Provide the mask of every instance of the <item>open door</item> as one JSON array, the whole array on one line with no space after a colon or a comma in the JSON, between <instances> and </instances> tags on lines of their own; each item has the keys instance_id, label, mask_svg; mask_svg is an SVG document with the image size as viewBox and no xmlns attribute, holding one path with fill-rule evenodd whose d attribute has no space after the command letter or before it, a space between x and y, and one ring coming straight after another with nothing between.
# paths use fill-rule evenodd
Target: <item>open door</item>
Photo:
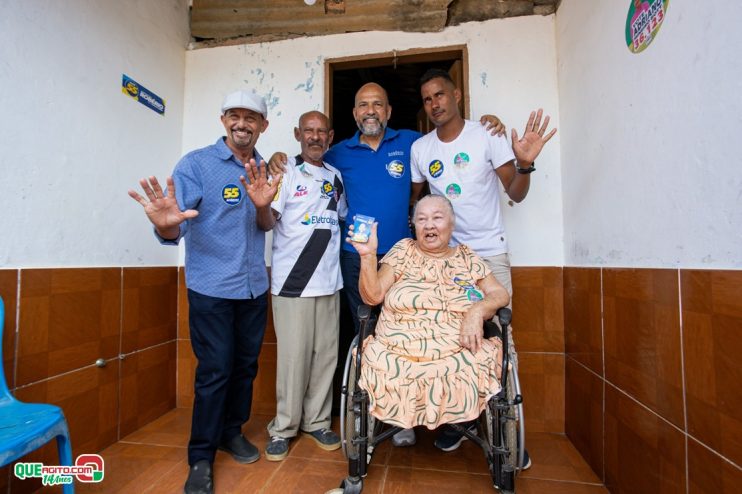
<instances>
[{"instance_id":1,"label":"open door","mask_svg":"<svg viewBox=\"0 0 742 494\"><path fill-rule=\"evenodd\" d=\"M464 81L463 62L460 60L455 60L448 70L449 74L453 80L455 85L462 91L462 97L459 103L459 112L467 118L467 114L465 111L468 106L467 104L468 100L466 96L468 93L465 87ZM428 118L422 103L416 117L417 123L416 129L423 134L427 134L435 128Z\"/></svg>"},{"instance_id":2,"label":"open door","mask_svg":"<svg viewBox=\"0 0 742 494\"><path fill-rule=\"evenodd\" d=\"M325 64L325 111L332 121L335 132L335 143L352 136L357 129L352 114L355 94L359 87L368 82L376 82L387 90L392 108L392 115L388 126L397 129L413 129L425 133L432 129L422 108L419 86L419 79L428 69L435 68L448 71L462 92L461 114L468 118L468 57L465 44L456 46L425 49L416 49L399 52L391 52L334 59L326 59Z\"/></svg>"}]
</instances>

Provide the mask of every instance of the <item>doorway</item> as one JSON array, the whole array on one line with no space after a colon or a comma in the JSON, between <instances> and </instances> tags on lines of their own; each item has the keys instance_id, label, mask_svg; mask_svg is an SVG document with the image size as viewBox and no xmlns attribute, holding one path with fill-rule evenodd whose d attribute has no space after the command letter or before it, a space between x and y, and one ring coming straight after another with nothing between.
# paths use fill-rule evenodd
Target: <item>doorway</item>
<instances>
[{"instance_id":1,"label":"doorway","mask_svg":"<svg viewBox=\"0 0 742 494\"><path fill-rule=\"evenodd\" d=\"M330 117L335 133L334 143L352 136L357 131L357 127L352 115L355 94L362 85L371 82L376 82L387 90L392 110L392 114L388 126L395 129L413 129L426 133L433 129L423 110L419 89L419 79L428 69L435 68L448 71L456 84L462 92L460 111L465 118L469 118L468 73L468 56L466 45L389 52L374 54L325 60L325 113Z\"/></svg>"},{"instance_id":2,"label":"doorway","mask_svg":"<svg viewBox=\"0 0 742 494\"><path fill-rule=\"evenodd\" d=\"M458 109L465 119L469 117L468 66L467 50L465 45L446 47L407 50L325 60L325 114L330 117L335 134L334 143L352 137L358 129L352 114L355 94L362 85L374 81L386 89L393 110L388 126L394 129L414 129L424 134L434 129L423 109L419 88L419 79L428 69L435 68L447 71L463 95ZM348 348L354 336L353 323L345 295L341 294L340 332L337 368L335 374L333 396L333 414L338 416L343 372Z\"/></svg>"}]
</instances>

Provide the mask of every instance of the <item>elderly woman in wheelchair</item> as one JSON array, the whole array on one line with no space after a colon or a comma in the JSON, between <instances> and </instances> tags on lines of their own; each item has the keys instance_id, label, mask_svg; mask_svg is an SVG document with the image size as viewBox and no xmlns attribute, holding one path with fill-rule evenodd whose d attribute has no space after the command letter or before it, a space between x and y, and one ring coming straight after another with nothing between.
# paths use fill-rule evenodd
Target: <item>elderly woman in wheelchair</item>
<instances>
[{"instance_id":1,"label":"elderly woman in wheelchair","mask_svg":"<svg viewBox=\"0 0 742 494\"><path fill-rule=\"evenodd\" d=\"M375 326L375 334L371 335L376 316L366 307L360 308L362 352L355 352L359 339L355 340L347 360L341 408L343 447L349 461L349 476L342 482L343 493L360 492L367 465L375 446L386 438L417 426L433 429L445 423L481 446L489 463L495 487L505 491L514 491L514 476L523 457L518 452L517 426L520 397L515 386L503 390L508 373L508 355L503 360L503 348L507 349L507 327L510 317L508 292L495 278L484 261L465 245L449 246L454 224L452 204L443 196L430 195L418 202L413 217L417 240L405 239L397 243L379 263L376 256L377 238L374 223L367 243L353 242L352 226L348 238L361 256L359 288L364 301L370 305L383 304ZM503 331L488 321L498 313ZM477 429L460 426L472 423Z\"/></svg>"}]
</instances>

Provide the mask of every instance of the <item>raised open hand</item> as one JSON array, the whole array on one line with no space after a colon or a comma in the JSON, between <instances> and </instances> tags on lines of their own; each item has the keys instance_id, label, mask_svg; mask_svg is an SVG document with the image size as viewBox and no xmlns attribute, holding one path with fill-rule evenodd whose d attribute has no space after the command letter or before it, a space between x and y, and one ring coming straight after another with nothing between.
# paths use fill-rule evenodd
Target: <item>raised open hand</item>
<instances>
[{"instance_id":1,"label":"raised open hand","mask_svg":"<svg viewBox=\"0 0 742 494\"><path fill-rule=\"evenodd\" d=\"M541 125L543 112L542 108L537 111L532 111L529 117L523 136L519 138L516 130L512 128L512 148L520 166L529 165L534 162L544 146L558 130L556 128L552 129L548 134L544 135L548 127L550 117L546 115Z\"/></svg>"},{"instance_id":2,"label":"raised open hand","mask_svg":"<svg viewBox=\"0 0 742 494\"><path fill-rule=\"evenodd\" d=\"M167 194L163 191L156 177L152 176L148 178L142 178L139 182L148 199L146 199L132 189L128 191L129 196L141 204L147 216L163 238L177 238L179 231L179 225L183 222L198 215L198 211L194 210L181 211L175 198L175 186L172 177L167 177L166 181L167 187Z\"/></svg>"},{"instance_id":3,"label":"raised open hand","mask_svg":"<svg viewBox=\"0 0 742 494\"><path fill-rule=\"evenodd\" d=\"M256 208L261 208L269 205L275 196L282 177L281 173L274 174L271 181L268 180L268 171L265 162L261 160L259 168L254 159L250 159L245 165L247 181L244 176L240 176L240 180L245 188L248 195Z\"/></svg>"}]
</instances>

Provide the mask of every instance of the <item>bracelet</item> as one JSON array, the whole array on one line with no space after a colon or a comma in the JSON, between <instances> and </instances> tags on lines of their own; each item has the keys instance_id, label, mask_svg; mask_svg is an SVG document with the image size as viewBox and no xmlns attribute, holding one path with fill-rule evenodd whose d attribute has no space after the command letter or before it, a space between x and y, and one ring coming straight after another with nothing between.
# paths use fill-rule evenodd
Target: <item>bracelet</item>
<instances>
[{"instance_id":1,"label":"bracelet","mask_svg":"<svg viewBox=\"0 0 742 494\"><path fill-rule=\"evenodd\" d=\"M516 164L516 169L519 174L529 174L535 171L536 171L535 165L535 161L527 168L522 168Z\"/></svg>"}]
</instances>

